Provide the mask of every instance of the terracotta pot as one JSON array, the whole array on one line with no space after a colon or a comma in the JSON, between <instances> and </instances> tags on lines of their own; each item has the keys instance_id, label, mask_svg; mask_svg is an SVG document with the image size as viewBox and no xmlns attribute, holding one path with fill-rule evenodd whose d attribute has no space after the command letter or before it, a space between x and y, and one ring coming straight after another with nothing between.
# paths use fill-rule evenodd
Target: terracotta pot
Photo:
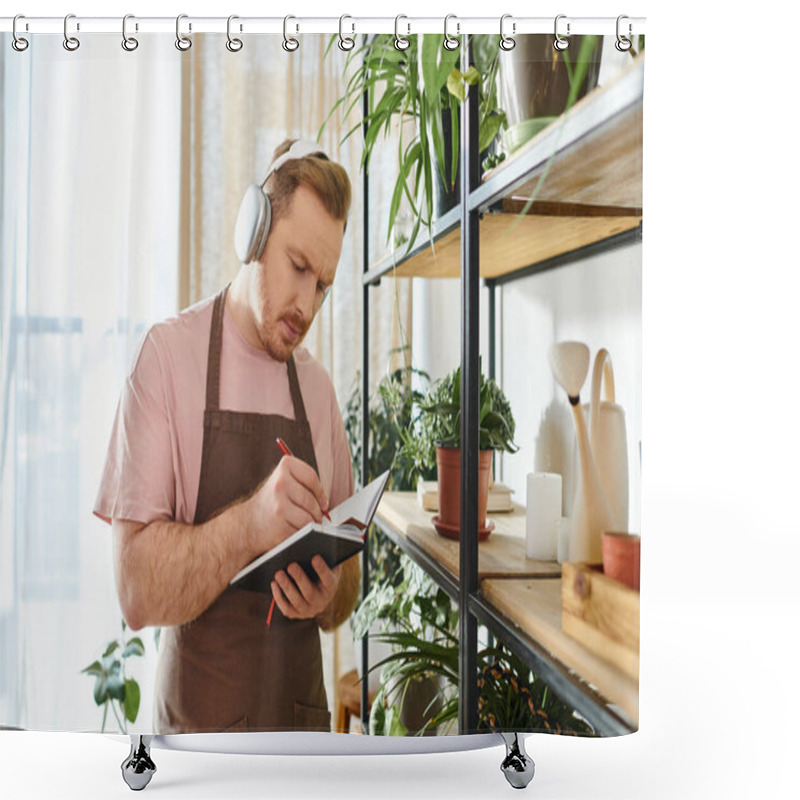
<instances>
[{"instance_id":1,"label":"terracotta pot","mask_svg":"<svg viewBox=\"0 0 800 800\"><path fill-rule=\"evenodd\" d=\"M438 676L429 676L422 678L415 678L410 681L402 697L399 718L408 730L408 735L417 735L423 728L426 721L434 717L441 711L443 703L439 696L440 682ZM436 735L438 726L430 726L422 735L431 736Z\"/></svg>"},{"instance_id":2,"label":"terracotta pot","mask_svg":"<svg viewBox=\"0 0 800 800\"><path fill-rule=\"evenodd\" d=\"M640 587L640 536L616 532L603 532L602 537L602 547L603 571L607 576L624 584L638 591Z\"/></svg>"},{"instance_id":3,"label":"terracotta pot","mask_svg":"<svg viewBox=\"0 0 800 800\"><path fill-rule=\"evenodd\" d=\"M437 473L439 497L439 516L433 520L437 530L443 536L457 539L460 527L461 449L437 447ZM488 501L488 493L492 462L492 449L479 452L478 511L479 540L487 538L493 526L486 526L486 512Z\"/></svg>"}]
</instances>

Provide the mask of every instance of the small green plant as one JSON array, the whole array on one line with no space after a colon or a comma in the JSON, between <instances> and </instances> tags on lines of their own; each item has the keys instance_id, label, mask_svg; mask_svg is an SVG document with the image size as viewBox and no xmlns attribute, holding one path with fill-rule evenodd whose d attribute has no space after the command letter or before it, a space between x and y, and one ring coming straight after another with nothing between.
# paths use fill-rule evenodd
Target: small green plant
<instances>
[{"instance_id":1,"label":"small green plant","mask_svg":"<svg viewBox=\"0 0 800 800\"><path fill-rule=\"evenodd\" d=\"M409 468L425 474L436 467L436 446L460 448L461 422L461 368L460 366L433 385L425 396L418 404L418 411L414 419L414 430L405 438L398 460ZM513 440L515 432L515 422L510 405L503 391L493 379L485 379L481 370L479 381L479 450L498 450L513 453L518 449Z\"/></svg>"},{"instance_id":2,"label":"small green plant","mask_svg":"<svg viewBox=\"0 0 800 800\"><path fill-rule=\"evenodd\" d=\"M405 735L409 733L399 717L407 693L417 684L432 677L437 681L438 691L425 710L425 718L418 734L440 728L446 730L457 722L459 706L459 660L458 611L446 593L404 554L400 554L397 574L392 579L375 584L354 616L354 635L360 636L377 620L384 621L384 631L375 637L392 645L393 652L371 669L382 669L380 689L376 695L370 720L370 733L382 735ZM493 731L544 731L553 733L593 736L595 731L520 659L502 646L487 646L478 651L479 681L478 729Z\"/></svg>"},{"instance_id":3,"label":"small green plant","mask_svg":"<svg viewBox=\"0 0 800 800\"><path fill-rule=\"evenodd\" d=\"M382 622L382 632L374 637L393 646L393 654L376 665L372 669L382 668L381 685L374 702L370 722L370 733L381 735L404 735L408 732L399 714L407 695L424 681L435 679L438 688L425 712L427 716L420 734L457 717L458 653L458 612L447 594L404 553L397 551L394 562L397 566L393 573L375 582L353 617L353 633L356 638L363 636L377 620ZM389 548L397 549L390 541ZM451 713L455 701L455 714Z\"/></svg>"},{"instance_id":4,"label":"small green plant","mask_svg":"<svg viewBox=\"0 0 800 800\"><path fill-rule=\"evenodd\" d=\"M398 452L409 443L413 433L412 427L414 410L423 399L423 394L412 387L412 378L416 376L426 383L430 379L426 372L416 369L407 363L383 375L369 404L369 425L368 480L373 479L388 469L391 473L387 489L395 491L415 490L418 471L413 464L396 457ZM355 384L344 410L344 422L356 475L360 477L362 458L361 400L360 378L357 374ZM423 473L423 477L430 479L435 477L435 465ZM408 347L392 349L390 356L398 352L405 352Z\"/></svg>"},{"instance_id":5,"label":"small green plant","mask_svg":"<svg viewBox=\"0 0 800 800\"><path fill-rule=\"evenodd\" d=\"M127 627L123 618L121 625L122 631L121 637L108 643L100 659L95 661L83 670L82 674L95 676L93 695L96 704L103 707L103 715L101 732L105 731L108 712L110 708L122 733L127 733L127 722L134 723L138 715L141 695L139 684L135 679L127 677L125 671L125 663L128 658L145 656L145 648L141 638L136 636L126 640L125 635Z\"/></svg>"},{"instance_id":6,"label":"small green plant","mask_svg":"<svg viewBox=\"0 0 800 800\"><path fill-rule=\"evenodd\" d=\"M479 662L482 666L478 681L479 694L478 709L478 729L496 731L543 731L559 734L595 736L593 728L555 694L546 683L537 676L518 658L504 648L485 648L479 655Z\"/></svg>"}]
</instances>

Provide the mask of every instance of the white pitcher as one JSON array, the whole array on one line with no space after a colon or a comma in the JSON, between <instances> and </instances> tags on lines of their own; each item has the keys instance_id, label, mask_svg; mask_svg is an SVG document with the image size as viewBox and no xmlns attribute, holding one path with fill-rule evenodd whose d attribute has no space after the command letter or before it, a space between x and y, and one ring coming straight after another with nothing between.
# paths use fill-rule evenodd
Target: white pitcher
<instances>
[{"instance_id":1,"label":"white pitcher","mask_svg":"<svg viewBox=\"0 0 800 800\"><path fill-rule=\"evenodd\" d=\"M601 348L596 355L593 368L591 402L585 409L588 414L590 444L599 479L613 517L616 530L627 531L629 510L628 461L626 427L624 408L615 402L614 374L610 356L606 348ZM601 386L604 390L601 401Z\"/></svg>"}]
</instances>

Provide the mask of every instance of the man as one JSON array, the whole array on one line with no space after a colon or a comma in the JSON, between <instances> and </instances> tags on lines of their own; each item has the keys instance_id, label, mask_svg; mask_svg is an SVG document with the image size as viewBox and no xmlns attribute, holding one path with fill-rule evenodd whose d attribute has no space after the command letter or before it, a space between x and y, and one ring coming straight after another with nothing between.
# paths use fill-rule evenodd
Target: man
<instances>
[{"instance_id":1,"label":"man","mask_svg":"<svg viewBox=\"0 0 800 800\"><path fill-rule=\"evenodd\" d=\"M270 593L248 592L228 585L242 567L353 493L353 479L347 439L332 384L325 370L300 345L334 279L341 250L351 192L347 174L312 143L285 141L277 150L265 185L248 190L237 221L236 244L242 267L230 287L148 330L120 398L95 513L112 524L115 573L122 613L131 627L162 626L156 682L154 733L236 730L330 730L330 719L322 676L318 627L328 630L347 619L356 599L359 569L356 557L331 570L319 556L314 559L317 581L312 580L295 564L277 574ZM283 457L275 440L282 438L293 454ZM265 624L274 598L275 612Z\"/></svg>"}]
</instances>

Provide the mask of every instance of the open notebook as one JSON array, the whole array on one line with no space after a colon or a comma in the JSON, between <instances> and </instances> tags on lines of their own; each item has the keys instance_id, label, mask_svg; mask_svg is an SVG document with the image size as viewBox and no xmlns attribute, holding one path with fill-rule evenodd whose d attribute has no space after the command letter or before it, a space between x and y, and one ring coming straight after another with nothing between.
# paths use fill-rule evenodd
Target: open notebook
<instances>
[{"instance_id":1,"label":"open notebook","mask_svg":"<svg viewBox=\"0 0 800 800\"><path fill-rule=\"evenodd\" d=\"M270 584L275 573L294 562L298 563L310 578L315 579L317 574L311 563L313 556L319 553L331 568L361 551L364 546L364 533L371 521L387 483L389 472L387 471L337 506L329 511L331 519L310 523L244 567L232 580L231 584L243 589L266 592L270 591Z\"/></svg>"}]
</instances>

